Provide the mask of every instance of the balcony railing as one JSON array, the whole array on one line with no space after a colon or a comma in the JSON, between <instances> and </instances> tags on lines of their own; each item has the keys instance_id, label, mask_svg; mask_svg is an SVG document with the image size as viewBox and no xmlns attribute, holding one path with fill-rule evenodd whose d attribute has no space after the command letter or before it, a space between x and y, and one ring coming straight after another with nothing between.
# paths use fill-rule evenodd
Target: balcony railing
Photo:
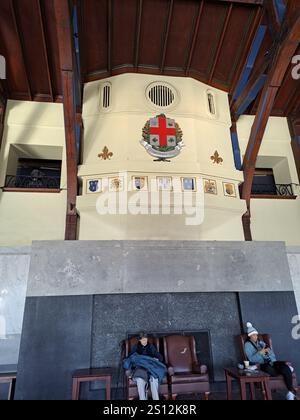
<instances>
[{"instance_id":1,"label":"balcony railing","mask_svg":"<svg viewBox=\"0 0 300 420\"><path fill-rule=\"evenodd\" d=\"M294 193L292 184L278 184L270 185L254 183L252 187L252 191L251 194L257 196L261 195L266 196L273 196L290 197L294 197Z\"/></svg>"},{"instance_id":2,"label":"balcony railing","mask_svg":"<svg viewBox=\"0 0 300 420\"><path fill-rule=\"evenodd\" d=\"M60 178L56 177L46 176L25 176L23 175L11 176L10 175L6 177L5 188L31 189L60 189Z\"/></svg>"}]
</instances>

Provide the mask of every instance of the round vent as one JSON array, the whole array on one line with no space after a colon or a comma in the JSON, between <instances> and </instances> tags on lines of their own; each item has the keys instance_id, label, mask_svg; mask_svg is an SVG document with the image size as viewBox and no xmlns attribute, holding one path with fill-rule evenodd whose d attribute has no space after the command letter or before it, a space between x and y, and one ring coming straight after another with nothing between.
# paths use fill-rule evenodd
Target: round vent
<instances>
[{"instance_id":1,"label":"round vent","mask_svg":"<svg viewBox=\"0 0 300 420\"><path fill-rule=\"evenodd\" d=\"M175 90L173 87L166 83L155 83L150 85L147 89L146 95L148 100L154 105L158 107L163 108L169 107L175 103L177 95Z\"/></svg>"}]
</instances>

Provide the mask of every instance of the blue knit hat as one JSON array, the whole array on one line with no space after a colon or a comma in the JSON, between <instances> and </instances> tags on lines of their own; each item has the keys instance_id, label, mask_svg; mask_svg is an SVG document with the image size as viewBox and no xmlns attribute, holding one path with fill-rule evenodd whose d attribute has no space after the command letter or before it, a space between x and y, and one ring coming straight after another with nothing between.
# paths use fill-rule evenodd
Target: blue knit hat
<instances>
[{"instance_id":1,"label":"blue knit hat","mask_svg":"<svg viewBox=\"0 0 300 420\"><path fill-rule=\"evenodd\" d=\"M258 334L258 332L253 326L250 322L247 322L246 327L247 325L247 333L249 337L254 334Z\"/></svg>"}]
</instances>

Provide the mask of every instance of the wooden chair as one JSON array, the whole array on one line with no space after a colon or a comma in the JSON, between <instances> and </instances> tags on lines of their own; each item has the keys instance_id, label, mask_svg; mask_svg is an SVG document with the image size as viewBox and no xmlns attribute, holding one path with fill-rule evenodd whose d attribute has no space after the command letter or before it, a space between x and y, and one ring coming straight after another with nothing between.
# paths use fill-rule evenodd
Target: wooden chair
<instances>
[{"instance_id":1,"label":"wooden chair","mask_svg":"<svg viewBox=\"0 0 300 420\"><path fill-rule=\"evenodd\" d=\"M178 394L204 394L206 399L208 399L210 392L210 387L209 378L206 366L199 364L196 353L195 337L191 336L172 335L170 336L163 337L165 359L168 367L169 381L172 398L175 400Z\"/></svg>"},{"instance_id":2,"label":"wooden chair","mask_svg":"<svg viewBox=\"0 0 300 420\"><path fill-rule=\"evenodd\" d=\"M274 390L286 390L286 386L282 375L278 375L274 377L270 377L269 382L269 386L271 391ZM246 342L248 338L247 334L242 334L237 336L240 352L242 356L243 360L248 360L247 356L245 352L245 342ZM273 349L272 340L271 336L268 334L259 334L258 338L266 343L269 347ZM293 372L293 387L297 390L298 390L298 386L296 374L297 373Z\"/></svg>"}]
</instances>

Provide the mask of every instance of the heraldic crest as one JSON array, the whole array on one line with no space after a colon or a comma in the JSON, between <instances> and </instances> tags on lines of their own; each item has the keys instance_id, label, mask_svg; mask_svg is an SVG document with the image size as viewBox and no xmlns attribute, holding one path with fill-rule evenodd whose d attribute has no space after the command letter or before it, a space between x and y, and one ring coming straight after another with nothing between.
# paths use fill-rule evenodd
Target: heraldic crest
<instances>
[{"instance_id":1,"label":"heraldic crest","mask_svg":"<svg viewBox=\"0 0 300 420\"><path fill-rule=\"evenodd\" d=\"M182 138L183 138L183 134L178 124L173 119L167 118L165 114L161 114L148 120L143 129L143 138L140 142L142 146L144 146L147 152L152 156L157 158L157 161L167 161L167 159L173 158L179 155L184 145Z\"/></svg>"}]
</instances>

